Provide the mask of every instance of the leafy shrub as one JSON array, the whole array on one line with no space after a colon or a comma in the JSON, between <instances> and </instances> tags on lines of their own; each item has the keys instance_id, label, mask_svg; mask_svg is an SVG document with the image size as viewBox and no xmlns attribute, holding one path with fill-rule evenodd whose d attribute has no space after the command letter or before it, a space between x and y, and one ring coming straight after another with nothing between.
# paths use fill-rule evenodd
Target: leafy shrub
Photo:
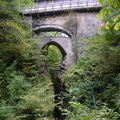
<instances>
[{"instance_id":1,"label":"leafy shrub","mask_svg":"<svg viewBox=\"0 0 120 120\"><path fill-rule=\"evenodd\" d=\"M101 106L101 108L99 111L98 109L92 110L87 107L82 105L81 103L73 102L69 102L69 109L62 109L62 111L63 111L66 116L67 114L66 120L111 120L109 119L114 120L118 120L118 118L119 114L115 112L113 112L113 110L106 107L105 105Z\"/></svg>"},{"instance_id":2,"label":"leafy shrub","mask_svg":"<svg viewBox=\"0 0 120 120\"><path fill-rule=\"evenodd\" d=\"M37 83L39 84L37 84L28 90L27 94L22 96L21 97L22 100L21 101L20 108L19 108L22 113L21 116L22 114L24 118L28 119L29 117L33 119L42 118L40 119L49 118L53 118L53 113L55 104L54 103L54 97L53 86L50 80L50 78L44 75L42 75L43 79L39 81L42 81Z\"/></svg>"}]
</instances>

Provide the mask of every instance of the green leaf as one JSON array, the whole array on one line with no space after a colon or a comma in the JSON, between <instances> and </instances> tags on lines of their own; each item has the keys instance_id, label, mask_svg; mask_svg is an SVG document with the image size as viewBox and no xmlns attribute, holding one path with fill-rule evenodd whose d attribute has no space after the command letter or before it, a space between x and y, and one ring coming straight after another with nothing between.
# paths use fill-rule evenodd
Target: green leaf
<instances>
[{"instance_id":1,"label":"green leaf","mask_svg":"<svg viewBox=\"0 0 120 120\"><path fill-rule=\"evenodd\" d=\"M114 28L117 32L120 28L120 21L119 23L118 21L114 27Z\"/></svg>"},{"instance_id":2,"label":"green leaf","mask_svg":"<svg viewBox=\"0 0 120 120\"><path fill-rule=\"evenodd\" d=\"M104 27L107 29L109 29L109 26L107 25Z\"/></svg>"},{"instance_id":3,"label":"green leaf","mask_svg":"<svg viewBox=\"0 0 120 120\"><path fill-rule=\"evenodd\" d=\"M104 3L104 0L98 0L99 3L102 4Z\"/></svg>"},{"instance_id":4,"label":"green leaf","mask_svg":"<svg viewBox=\"0 0 120 120\"><path fill-rule=\"evenodd\" d=\"M108 11L107 9L107 14L112 14L113 12L112 8L111 10L110 8Z\"/></svg>"},{"instance_id":5,"label":"green leaf","mask_svg":"<svg viewBox=\"0 0 120 120\"><path fill-rule=\"evenodd\" d=\"M101 13L96 16L101 19L104 17L104 16L105 15Z\"/></svg>"},{"instance_id":6,"label":"green leaf","mask_svg":"<svg viewBox=\"0 0 120 120\"><path fill-rule=\"evenodd\" d=\"M111 3L115 0L107 0L108 3Z\"/></svg>"},{"instance_id":7,"label":"green leaf","mask_svg":"<svg viewBox=\"0 0 120 120\"><path fill-rule=\"evenodd\" d=\"M115 22L119 19L117 18L113 19L113 21Z\"/></svg>"},{"instance_id":8,"label":"green leaf","mask_svg":"<svg viewBox=\"0 0 120 120\"><path fill-rule=\"evenodd\" d=\"M100 10L100 14L97 15L98 18L102 19L104 16L105 15L109 12L108 11L106 8L104 8Z\"/></svg>"}]
</instances>

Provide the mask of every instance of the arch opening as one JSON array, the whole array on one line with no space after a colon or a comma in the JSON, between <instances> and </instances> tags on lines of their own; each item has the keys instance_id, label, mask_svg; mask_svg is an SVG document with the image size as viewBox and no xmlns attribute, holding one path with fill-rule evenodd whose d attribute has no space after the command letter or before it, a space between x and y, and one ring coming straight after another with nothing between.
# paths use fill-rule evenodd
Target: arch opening
<instances>
[{"instance_id":1,"label":"arch opening","mask_svg":"<svg viewBox=\"0 0 120 120\"><path fill-rule=\"evenodd\" d=\"M70 37L68 35L62 32L54 31L49 31L47 32L40 32L39 35L43 37L57 37L55 36L60 37Z\"/></svg>"},{"instance_id":2,"label":"arch opening","mask_svg":"<svg viewBox=\"0 0 120 120\"><path fill-rule=\"evenodd\" d=\"M41 26L34 28L33 32L34 31L37 35L38 34L42 32L57 32L55 31L63 33L70 37L71 39L73 36L73 35L72 31L69 30L61 26L55 25L41 25Z\"/></svg>"},{"instance_id":3,"label":"arch opening","mask_svg":"<svg viewBox=\"0 0 120 120\"><path fill-rule=\"evenodd\" d=\"M47 43L41 48L43 49L47 48L48 50L50 46L54 46L53 51L54 49L56 50L54 51L53 52L53 55L55 51L56 53L60 54L61 52L61 55L60 55L62 59L61 58L62 62L65 58L65 56L68 54L66 52L61 45L54 41L52 41ZM55 47L56 47L57 48L55 48Z\"/></svg>"}]
</instances>

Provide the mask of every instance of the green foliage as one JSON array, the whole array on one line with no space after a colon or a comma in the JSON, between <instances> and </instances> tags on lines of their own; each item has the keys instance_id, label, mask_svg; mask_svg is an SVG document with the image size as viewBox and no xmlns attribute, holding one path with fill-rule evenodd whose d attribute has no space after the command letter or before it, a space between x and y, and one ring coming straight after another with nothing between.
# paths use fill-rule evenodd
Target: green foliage
<instances>
[{"instance_id":1,"label":"green foliage","mask_svg":"<svg viewBox=\"0 0 120 120\"><path fill-rule=\"evenodd\" d=\"M114 13L119 13L120 3L120 1L118 0L98 0L101 5L102 3L102 7L103 7L101 10L99 15L98 15L101 19L105 18L103 19L108 18L109 18L110 15L112 15L112 16L116 14Z\"/></svg>"},{"instance_id":2,"label":"green foliage","mask_svg":"<svg viewBox=\"0 0 120 120\"><path fill-rule=\"evenodd\" d=\"M21 95L25 94L25 90L29 88L31 85L31 83L27 82L22 74L21 76L19 75L14 74L16 73L11 73L10 76L11 79L8 81L7 89L9 90L10 98L15 101L19 100Z\"/></svg>"},{"instance_id":3,"label":"green foliage","mask_svg":"<svg viewBox=\"0 0 120 120\"><path fill-rule=\"evenodd\" d=\"M81 58L75 66L71 68L65 76L64 79L65 84L67 88L67 91L69 91L69 94L66 95L68 100L82 103L83 104L93 108L94 103L93 99L94 101L92 94L93 94L93 90L96 89L92 86L99 87L100 87L100 84L99 79L95 79L96 75L92 76L94 68L95 62L90 59L90 60L87 58L83 58L83 59ZM98 100L99 98L100 100L99 96L96 96ZM101 93L96 93L96 94L100 94ZM95 85L93 84L98 83ZM95 92L94 95L95 96ZM99 92L99 89L98 90Z\"/></svg>"},{"instance_id":4,"label":"green foliage","mask_svg":"<svg viewBox=\"0 0 120 120\"><path fill-rule=\"evenodd\" d=\"M104 102L108 104L108 108L111 108L114 112L114 110L118 112L119 113L120 102L119 99L119 81L120 83L119 75L120 67L119 69L120 63L120 49L119 44L115 46L112 46L109 42L104 40L104 34L102 35L98 35L94 36L90 39L89 40L89 44L86 48L86 55L82 57L83 56L80 57L75 66L71 66L73 67L65 74L64 79L64 84L65 82L67 92L64 93L65 97L70 101L80 103L90 109L91 113L93 108L98 108L101 110L97 112L101 112L102 105ZM69 104L68 110L72 112L77 116L75 112L73 111L77 108L71 109ZM110 115L113 116L109 119L113 119L116 115L116 113L112 112L114 113ZM119 119L118 113L115 119L115 120ZM72 118L77 119L75 116ZM81 113L78 118L81 117ZM97 117L100 117L99 113ZM90 114L87 115L90 117ZM70 114L69 113L68 118ZM89 118L90 119L93 117Z\"/></svg>"},{"instance_id":5,"label":"green foliage","mask_svg":"<svg viewBox=\"0 0 120 120\"><path fill-rule=\"evenodd\" d=\"M104 0L99 0L99 1L102 5L103 7L100 12L100 14L98 14L98 17L102 19L105 23L103 26L103 29L106 34L105 33L106 37L105 35L106 38L105 39L109 41L111 41L112 44L118 44L120 36L120 1L118 0L110 0L102 1Z\"/></svg>"},{"instance_id":6,"label":"green foliage","mask_svg":"<svg viewBox=\"0 0 120 120\"><path fill-rule=\"evenodd\" d=\"M1 0L0 3L0 21L9 22L9 20L13 20L13 21L18 23L18 21L19 23L21 19L20 14L20 10L21 12L20 8L26 6L28 6L34 3L32 2L35 0Z\"/></svg>"},{"instance_id":7,"label":"green foliage","mask_svg":"<svg viewBox=\"0 0 120 120\"><path fill-rule=\"evenodd\" d=\"M57 47L53 45L48 45L50 46L46 46L43 50L43 53L46 57L47 58L46 61L49 67L50 66L52 65L53 67L53 64L55 69L59 64L60 64L62 59L62 55L60 51Z\"/></svg>"},{"instance_id":8,"label":"green foliage","mask_svg":"<svg viewBox=\"0 0 120 120\"><path fill-rule=\"evenodd\" d=\"M43 57L40 52L35 45L38 44L36 40L30 38L31 30L30 32L29 28L22 19L19 12L21 6L24 6L29 5L27 4L33 0L1 0L0 3L0 119L3 120L19 120L23 119L25 120L30 119L34 120L35 119L53 119L54 97L53 87L51 83L51 79L50 75L45 68L43 75L40 70L40 66L41 66L45 65L41 62L43 58Z\"/></svg>"},{"instance_id":9,"label":"green foliage","mask_svg":"<svg viewBox=\"0 0 120 120\"><path fill-rule=\"evenodd\" d=\"M5 103L5 101L1 101L0 106L0 119L3 120L16 120L15 117L14 111L15 113L14 109L15 107L10 105L10 106Z\"/></svg>"},{"instance_id":10,"label":"green foliage","mask_svg":"<svg viewBox=\"0 0 120 120\"><path fill-rule=\"evenodd\" d=\"M73 102L69 102L69 110L65 109L61 110L63 111L66 116L67 114L66 120L111 120L109 119L113 120L117 120L118 114L114 112L112 111L114 110L107 108L104 104L100 110L95 109L97 110L92 110L87 107L82 105L81 103ZM114 113L114 118L113 116Z\"/></svg>"},{"instance_id":11,"label":"green foliage","mask_svg":"<svg viewBox=\"0 0 120 120\"><path fill-rule=\"evenodd\" d=\"M29 32L28 29L27 25L25 25L24 20L23 22L19 14L18 8L14 2L16 2L14 1L10 1L2 0L0 3L1 8L0 11L0 47L0 60L1 58L3 63L7 63L7 65L10 65L15 60L17 60L18 66L21 66L18 64L22 64L20 62L22 61L24 52L26 49L26 48L30 46L27 42L23 41L26 39L29 39L30 30ZM17 7L17 9L14 9L14 7ZM16 0L16 1L17 3L18 1ZM21 5L21 3L18 4ZM11 5L12 4L14 5ZM14 12L15 11L17 12Z\"/></svg>"},{"instance_id":12,"label":"green foliage","mask_svg":"<svg viewBox=\"0 0 120 120\"><path fill-rule=\"evenodd\" d=\"M31 116L32 117L44 119L45 117L52 118L53 118L53 114L52 113L54 109L55 104L54 103L54 96L53 87L51 83L50 78L46 77L48 76L43 75L43 78L45 80L41 82L36 85L30 89L29 90L25 96L21 96L22 101L21 101L22 103L20 107L21 111L23 111L23 115L25 119L25 115L26 113L26 118ZM33 112L31 113L27 112L29 111Z\"/></svg>"},{"instance_id":13,"label":"green foliage","mask_svg":"<svg viewBox=\"0 0 120 120\"><path fill-rule=\"evenodd\" d=\"M102 26L100 32L92 37L88 40L83 39L83 43L86 44L83 48L82 50L85 49L85 56L80 56L76 64L70 68L64 76L64 84L65 82L67 92L64 93L64 95L67 99L69 104L67 109L63 110L68 115L66 119L77 119L84 120L88 119L92 120L97 119L106 119L117 120L120 118L119 114L120 110L120 105L119 96L120 98L119 89L120 81L119 77L120 71L120 32L119 25L120 19L119 15L120 11L119 0L110 0L102 1L104 0L99 0L99 1L103 6L98 16L106 23ZM107 107L103 105L105 104L102 103L107 103Z\"/></svg>"},{"instance_id":14,"label":"green foliage","mask_svg":"<svg viewBox=\"0 0 120 120\"><path fill-rule=\"evenodd\" d=\"M65 82L67 92L64 93L64 95L68 101L73 103L71 108L70 104L68 105L68 109L62 112L66 112L67 118L65 119L76 119L80 120L79 119L83 120L88 119L92 120L97 119L105 119L118 120L120 116L119 115L120 102L119 99L120 95L119 94L120 81L119 76L119 68L120 62L119 64L120 59L119 54L118 52L120 47L119 46L115 47L111 47L110 51L108 48L106 51L106 46L105 42L104 44L100 42L96 42L97 44L93 42L90 47L90 44L88 50L88 51L84 57L80 57L80 58L75 66L71 68L70 69L64 76L64 84ZM104 102L105 103L109 104L107 106L109 110L102 108ZM86 107L83 108L78 105L77 107L77 103L79 103Z\"/></svg>"},{"instance_id":15,"label":"green foliage","mask_svg":"<svg viewBox=\"0 0 120 120\"><path fill-rule=\"evenodd\" d=\"M45 56L44 63L46 68L49 72L50 73L52 78L52 82L55 83L56 79L56 71L57 67L62 61L62 55L60 51L57 47L53 45L48 45L50 46L45 46L45 47L42 51L43 55Z\"/></svg>"}]
</instances>

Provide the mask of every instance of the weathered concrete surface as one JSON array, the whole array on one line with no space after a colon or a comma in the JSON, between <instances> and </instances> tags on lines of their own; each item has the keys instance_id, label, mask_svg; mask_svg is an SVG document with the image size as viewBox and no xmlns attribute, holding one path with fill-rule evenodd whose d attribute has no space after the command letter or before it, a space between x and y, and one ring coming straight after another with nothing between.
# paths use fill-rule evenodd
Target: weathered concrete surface
<instances>
[{"instance_id":1,"label":"weathered concrete surface","mask_svg":"<svg viewBox=\"0 0 120 120\"><path fill-rule=\"evenodd\" d=\"M68 53L67 54L65 61L67 60L67 63L65 64L69 64L69 65L74 63L76 60L76 53L74 52L70 52L73 51L75 48L75 42L76 44L75 40L76 42L75 38L75 34L77 30L77 28L76 30L77 26L76 22L73 21L75 20L71 21L71 16L68 14L63 14L65 15L60 16L62 15L55 16L57 17L49 16L47 18L43 17L39 17L41 18L34 16L36 17L31 18L33 19L33 28L35 33L38 34L40 33L38 32L47 31L59 31L64 33L68 35L70 40L65 40L65 39L63 40L59 39L58 42L60 43L62 42L63 44L61 45L66 47L62 47L68 50L64 50ZM71 53L74 55L69 54ZM74 16L76 17L75 14ZM70 27L71 25L71 29ZM70 23L71 22L73 23ZM69 56L71 57L68 57Z\"/></svg>"},{"instance_id":2,"label":"weathered concrete surface","mask_svg":"<svg viewBox=\"0 0 120 120\"><path fill-rule=\"evenodd\" d=\"M91 37L91 36L99 31L98 27L103 24L102 23L101 20L96 17L96 16L99 12L101 6L102 5L98 4L98 0L52 0L45 1L43 0L35 0L37 1L35 5L33 7L34 9L32 14L32 8L29 8L31 11L27 11L26 15L28 20L28 24L33 28L34 33L38 35L40 34L40 32L48 32L56 31L64 33L70 37L68 38L51 38L51 42L50 40L49 42L50 38L48 38L42 39L44 44L52 44L56 45L61 51L63 53L61 54L66 53L66 55L63 55L63 61L65 61L67 65L71 65L71 64L75 63L75 62L79 56L79 55L85 53L82 51L81 53L80 49L83 45L81 42L82 38L87 39ZM67 5L68 6L69 6L67 11L65 11ZM57 7L57 11L53 8L56 7ZM50 6L52 7L52 12L51 10ZM62 7L59 9L59 6ZM59 10L59 12L57 12L58 10L58 8ZM70 11L72 10L73 12ZM84 11L83 9L84 7Z\"/></svg>"},{"instance_id":3,"label":"weathered concrete surface","mask_svg":"<svg viewBox=\"0 0 120 120\"><path fill-rule=\"evenodd\" d=\"M69 40L68 40L61 38L60 38L56 40L58 44L60 44L65 51L68 56L72 56L72 59L69 57L66 58L68 64L73 64L79 56L82 53L78 51L82 45L80 42L83 38L87 39L91 37L91 36L99 31L99 26L102 25L102 21L95 16L99 13L97 12L74 12L72 13L58 14L58 16L52 16L52 15L45 17L44 16L38 17L34 15L32 18L33 23L32 25L35 33L39 35L40 32L51 31L59 31L64 33L68 35L69 36ZM56 38L52 38L52 40L54 41L53 39L57 39Z\"/></svg>"},{"instance_id":4,"label":"weathered concrete surface","mask_svg":"<svg viewBox=\"0 0 120 120\"><path fill-rule=\"evenodd\" d=\"M83 12L73 13L75 12L72 13L59 15L54 17L55 16L48 16L47 18L43 17L33 17L33 28L36 28L42 25L52 25L53 27L53 28L57 28L57 26L60 26L66 29L67 30L71 31L72 34L76 35L76 34L80 36L80 38L88 38L97 31L99 30L96 28L102 24L101 20L96 17L96 14L97 16L98 12ZM52 27L51 30L52 31Z\"/></svg>"},{"instance_id":5,"label":"weathered concrete surface","mask_svg":"<svg viewBox=\"0 0 120 120\"><path fill-rule=\"evenodd\" d=\"M101 27L102 23L100 19L96 17L98 13L99 12L90 12L84 13L86 12L78 14L77 15L77 21L78 19L77 24L77 34L79 38L85 38L87 39L91 37L91 36L99 31L98 27L99 28L100 25ZM77 39L79 40L81 39Z\"/></svg>"},{"instance_id":6,"label":"weathered concrete surface","mask_svg":"<svg viewBox=\"0 0 120 120\"><path fill-rule=\"evenodd\" d=\"M84 45L84 43L80 41L83 39L89 39L93 35L99 32L100 28L100 27L102 24L101 20L95 16L99 15L98 14L98 12L81 12L83 13L78 13L77 16L77 21L78 19L77 24L77 51L76 49L77 53L77 57L78 59L80 55L84 55L84 50L83 52L82 48Z\"/></svg>"}]
</instances>

